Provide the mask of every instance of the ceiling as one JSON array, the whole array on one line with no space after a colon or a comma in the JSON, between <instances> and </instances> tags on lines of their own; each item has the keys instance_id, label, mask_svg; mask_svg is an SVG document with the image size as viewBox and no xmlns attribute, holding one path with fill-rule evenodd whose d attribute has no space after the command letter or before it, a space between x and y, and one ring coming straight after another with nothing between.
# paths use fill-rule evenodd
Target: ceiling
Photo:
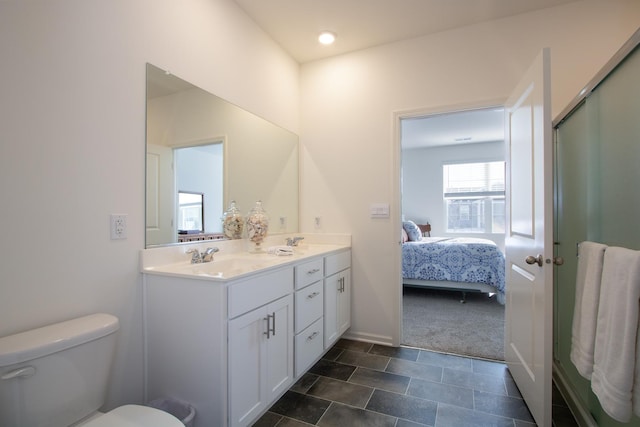
<instances>
[{"instance_id":1,"label":"ceiling","mask_svg":"<svg viewBox=\"0 0 640 427\"><path fill-rule=\"evenodd\" d=\"M260 27L299 63L303 63L384 44L435 33L573 2L578 0L234 0ZM322 46L316 41L321 30L328 30L337 33L337 41L331 46Z\"/></svg>"},{"instance_id":2,"label":"ceiling","mask_svg":"<svg viewBox=\"0 0 640 427\"><path fill-rule=\"evenodd\" d=\"M404 119L401 122L401 141L403 149L409 149L457 145L475 143L499 141L504 140L504 110L500 108L489 108L451 113Z\"/></svg>"},{"instance_id":3,"label":"ceiling","mask_svg":"<svg viewBox=\"0 0 640 427\"><path fill-rule=\"evenodd\" d=\"M234 0L262 29L299 63L304 63L376 46L521 14L581 0ZM502 113L495 110L472 111L404 120L402 127L402 149L503 140L503 122ZM322 46L317 41L318 33L327 29L337 35L336 42L330 46Z\"/></svg>"}]
</instances>

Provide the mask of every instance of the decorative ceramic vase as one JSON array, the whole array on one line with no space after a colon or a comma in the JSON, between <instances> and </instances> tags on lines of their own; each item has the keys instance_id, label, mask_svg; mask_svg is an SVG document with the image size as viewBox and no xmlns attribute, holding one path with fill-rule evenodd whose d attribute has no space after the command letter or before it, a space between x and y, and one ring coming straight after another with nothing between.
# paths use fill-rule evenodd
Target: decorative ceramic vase
<instances>
[{"instance_id":1,"label":"decorative ceramic vase","mask_svg":"<svg viewBox=\"0 0 640 427\"><path fill-rule=\"evenodd\" d=\"M236 205L236 201L231 201L230 205L228 209L223 216L223 229L225 236L231 239L241 239L244 225L244 220L239 210Z\"/></svg>"},{"instance_id":2,"label":"decorative ceramic vase","mask_svg":"<svg viewBox=\"0 0 640 427\"><path fill-rule=\"evenodd\" d=\"M248 239L252 242L253 246L250 250L254 252L260 252L262 249L261 244L267 235L269 223L267 214L263 208L261 201L257 201L255 207L251 209L247 217L246 223L247 235Z\"/></svg>"}]
</instances>

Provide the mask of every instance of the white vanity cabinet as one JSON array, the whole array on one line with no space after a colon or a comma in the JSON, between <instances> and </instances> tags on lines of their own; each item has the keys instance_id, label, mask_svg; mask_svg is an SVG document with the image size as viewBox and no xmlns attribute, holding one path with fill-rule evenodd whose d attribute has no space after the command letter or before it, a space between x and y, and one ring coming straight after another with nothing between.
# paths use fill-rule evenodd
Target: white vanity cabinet
<instances>
[{"instance_id":1,"label":"white vanity cabinet","mask_svg":"<svg viewBox=\"0 0 640 427\"><path fill-rule=\"evenodd\" d=\"M325 350L332 346L338 339L351 325L351 251L344 251L324 257L325 276L324 281L324 346Z\"/></svg>"},{"instance_id":2,"label":"white vanity cabinet","mask_svg":"<svg viewBox=\"0 0 640 427\"><path fill-rule=\"evenodd\" d=\"M282 394L293 384L294 375L293 346L293 265L225 283L207 280L157 275L145 275L145 333L147 353L147 396L149 400L164 397L176 398L192 404L196 410L195 426L248 426Z\"/></svg>"},{"instance_id":3,"label":"white vanity cabinet","mask_svg":"<svg viewBox=\"0 0 640 427\"><path fill-rule=\"evenodd\" d=\"M350 325L350 249L334 249L305 255L303 248L297 258L278 258L273 260L282 264L256 270L234 278L219 280L214 276L208 277L202 273L206 268L215 269L215 262L210 266L168 265L166 273L155 267L143 271L144 316L146 399L172 398L190 403L196 410L195 427L219 426L224 427L249 426L289 389ZM220 260L218 269L226 265Z\"/></svg>"}]
</instances>

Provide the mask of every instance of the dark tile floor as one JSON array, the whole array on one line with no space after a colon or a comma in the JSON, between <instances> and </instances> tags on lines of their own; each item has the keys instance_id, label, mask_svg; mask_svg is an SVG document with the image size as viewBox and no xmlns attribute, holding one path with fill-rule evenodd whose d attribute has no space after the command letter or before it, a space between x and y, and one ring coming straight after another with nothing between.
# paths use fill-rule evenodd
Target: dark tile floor
<instances>
[{"instance_id":1,"label":"dark tile floor","mask_svg":"<svg viewBox=\"0 0 640 427\"><path fill-rule=\"evenodd\" d=\"M445 427L486 426L533 427L535 424L505 364L404 347L396 348L342 339L255 423L255 427L297 427L313 425L328 427L349 427L353 426L374 427L418 427L422 426ZM558 427L577 426L564 402L554 396L554 425Z\"/></svg>"}]
</instances>

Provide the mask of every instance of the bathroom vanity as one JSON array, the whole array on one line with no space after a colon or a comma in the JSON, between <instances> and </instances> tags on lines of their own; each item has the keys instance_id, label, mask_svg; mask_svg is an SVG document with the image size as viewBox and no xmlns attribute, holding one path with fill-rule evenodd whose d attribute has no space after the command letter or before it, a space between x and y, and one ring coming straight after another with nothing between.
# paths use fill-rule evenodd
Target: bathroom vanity
<instances>
[{"instance_id":1,"label":"bathroom vanity","mask_svg":"<svg viewBox=\"0 0 640 427\"><path fill-rule=\"evenodd\" d=\"M241 250L237 241L223 242L212 263L190 264L184 253L189 246L148 249L141 254L144 292L144 305L146 376L146 400L168 397L188 402L196 408L195 426L250 426L321 357L350 326L351 253L349 236L338 236L334 239L323 238L316 244L311 236L289 256L277 256L269 253L251 254ZM196 246L205 248L207 243Z\"/></svg>"}]
</instances>

